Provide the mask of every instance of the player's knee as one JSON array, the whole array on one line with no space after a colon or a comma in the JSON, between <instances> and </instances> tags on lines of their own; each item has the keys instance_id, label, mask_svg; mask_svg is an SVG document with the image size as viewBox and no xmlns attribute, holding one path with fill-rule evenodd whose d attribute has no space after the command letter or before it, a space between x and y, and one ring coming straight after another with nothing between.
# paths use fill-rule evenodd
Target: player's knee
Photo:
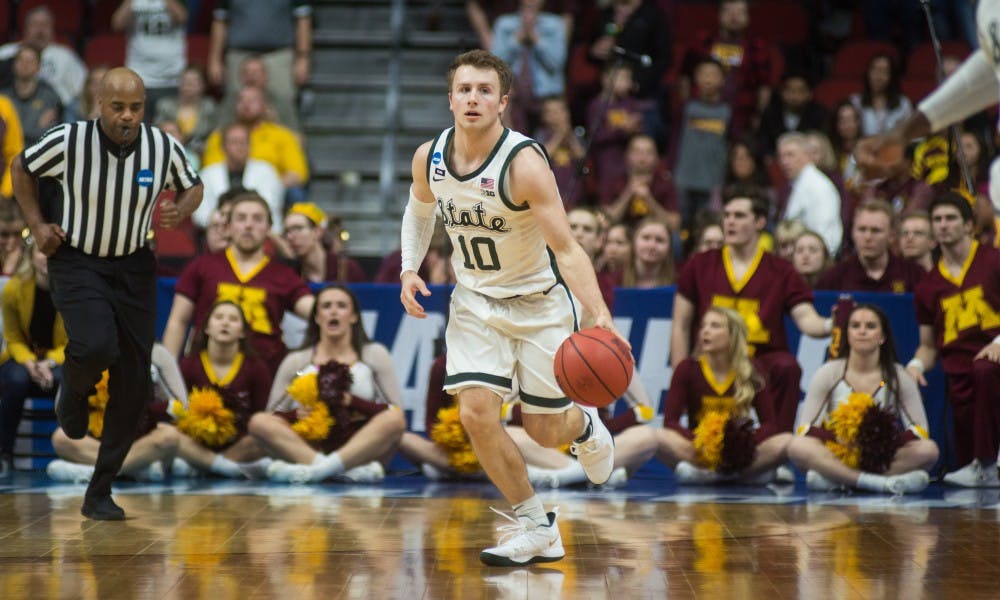
<instances>
[{"instance_id":1,"label":"player's knee","mask_svg":"<svg viewBox=\"0 0 1000 600\"><path fill-rule=\"evenodd\" d=\"M485 403L481 403L466 402L460 404L459 415L463 428L472 436L484 433L496 428L500 427L496 408Z\"/></svg>"}]
</instances>

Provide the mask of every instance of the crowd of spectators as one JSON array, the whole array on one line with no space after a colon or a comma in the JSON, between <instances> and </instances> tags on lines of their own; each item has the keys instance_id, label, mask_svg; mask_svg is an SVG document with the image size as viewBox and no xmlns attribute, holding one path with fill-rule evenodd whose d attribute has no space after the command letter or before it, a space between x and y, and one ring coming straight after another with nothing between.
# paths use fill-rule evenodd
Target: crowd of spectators
<instances>
[{"instance_id":1,"label":"crowd of spectators","mask_svg":"<svg viewBox=\"0 0 1000 600\"><path fill-rule=\"evenodd\" d=\"M532 0L485 3L467 0L471 39L509 61L516 75L505 124L537 138L547 149L574 235L594 262L604 297L612 304L616 287L651 288L676 284L685 260L723 245L723 203L736 189L766 205L766 221L758 243L789 262L811 288L909 293L934 261L928 209L935 194L954 188L974 207L976 237L982 244L999 245L997 210L988 199L988 166L997 151L989 114L967 119L956 138L938 131L907 151L910 170L879 182L861 181L851 153L859 138L883 132L907 117L930 87L917 6L886 23L881 2L615 0L604 3ZM126 35L125 63L143 76L148 90L146 120L178 138L200 166L205 200L182 231L191 241L174 255L167 232L156 238L165 274L181 276L164 340L167 353L182 357L188 327L206 328L217 299L230 300L244 308L245 327L272 345L257 350L276 369L282 356L280 314L286 310L315 321L318 310L306 282L398 282L399 252L388 252L374 276L348 254L337 217L322 211L323 199L309 196L310 170L295 94L309 79L312 66L312 9L309 1L183 2L176 0L122 0L106 13L106 29ZM21 14L13 41L0 47L0 150L5 165L55 123L96 117L95 89L111 64L86 64L60 32L52 10L42 3ZM12 200L6 168L0 190L0 267L8 277L32 262L32 253L16 235L25 225ZM959 3L933 3L941 34L952 36L942 69L947 75L975 45L964 11L947 12ZM420 273L430 283L453 283L447 239L438 231ZM213 3L206 29L209 41L205 65L188 61L187 33ZM238 290L257 276L266 281L264 297L251 298ZM263 440L288 433L277 422L247 431ZM43 390L53 375L38 372L39 354L27 370L33 385ZM330 459L325 454L276 452L290 463ZM364 462L336 460L322 470L327 475ZM193 461L208 471L214 461ZM297 477L290 466L281 477Z\"/></svg>"},{"instance_id":2,"label":"crowd of spectators","mask_svg":"<svg viewBox=\"0 0 1000 600\"><path fill-rule=\"evenodd\" d=\"M988 166L996 147L988 114L969 118L956 141L943 131L913 147L911 172L876 184L860 181L851 153L858 138L884 131L911 113L917 100L932 87L933 55L919 50L927 44L917 7L899 9L900 19L886 22L883 8L856 2L615 0L607 4L564 0L510 0L487 3L466 1L471 43L492 50L511 64L516 77L505 119L510 127L532 134L546 146L566 207L589 206L600 209L603 231L620 222L627 226L627 239L635 239L635 226L650 217L666 224L674 271L696 245L692 238L719 213L723 190L731 184L753 184L770 202L767 232L775 233L784 221L798 221L822 240L828 258L848 257L853 249L852 218L859 203L883 199L894 208L894 221L926 208L936 189L959 188L976 204L977 231L984 242L996 240L994 209L986 197ZM163 238L164 274L176 274L194 249L202 248L220 195L231 189L254 189L272 206L273 242L266 247L288 261L297 260L282 230L287 209L309 199L310 171L295 94L311 73L312 13L310 2L180 2L176 0L84 1L87 25L73 38L43 3L10 10L12 41L0 47L0 115L4 120L2 151L5 164L56 122L94 118L98 110L94 91L110 64L85 64L77 52L90 32L117 32L125 36L125 63L145 78L148 96L146 119L183 141L206 182L205 202L183 232L192 240L178 248L170 235ZM969 31L970 13L952 3L932 3L935 25L946 39L943 72L949 74L977 41ZM203 63L189 60L188 31L209 39ZM366 257L364 279L395 281L374 257ZM602 236L594 258L604 264ZM5 179L0 196L12 195ZM958 146L968 167L958 164ZM787 240L790 260L795 240Z\"/></svg>"}]
</instances>

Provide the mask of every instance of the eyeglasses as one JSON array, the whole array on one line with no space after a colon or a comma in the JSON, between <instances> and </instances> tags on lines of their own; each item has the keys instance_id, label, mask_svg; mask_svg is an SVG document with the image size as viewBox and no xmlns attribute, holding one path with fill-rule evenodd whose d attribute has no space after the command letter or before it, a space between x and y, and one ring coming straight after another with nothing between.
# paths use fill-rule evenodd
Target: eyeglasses
<instances>
[{"instance_id":1,"label":"eyeglasses","mask_svg":"<svg viewBox=\"0 0 1000 600\"><path fill-rule=\"evenodd\" d=\"M313 229L307 225L293 225L285 228L285 234L296 234L304 232Z\"/></svg>"}]
</instances>

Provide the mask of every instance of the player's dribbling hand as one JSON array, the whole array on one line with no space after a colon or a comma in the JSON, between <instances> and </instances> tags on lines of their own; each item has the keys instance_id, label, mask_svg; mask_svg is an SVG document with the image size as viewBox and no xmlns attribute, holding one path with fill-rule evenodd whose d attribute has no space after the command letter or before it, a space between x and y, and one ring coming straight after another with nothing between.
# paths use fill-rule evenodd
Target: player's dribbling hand
<instances>
[{"instance_id":1,"label":"player's dribbling hand","mask_svg":"<svg viewBox=\"0 0 1000 600\"><path fill-rule=\"evenodd\" d=\"M66 234L58 224L52 223L42 223L38 229L33 229L32 234L34 238L36 247L44 254L48 257L51 257L65 240Z\"/></svg>"},{"instance_id":2,"label":"player's dribbling hand","mask_svg":"<svg viewBox=\"0 0 1000 600\"><path fill-rule=\"evenodd\" d=\"M891 131L887 133L861 139L856 145L854 154L863 181L870 181L887 179L901 172L905 166L903 161L905 144L905 140L897 133Z\"/></svg>"},{"instance_id":3,"label":"player's dribbling hand","mask_svg":"<svg viewBox=\"0 0 1000 600\"><path fill-rule=\"evenodd\" d=\"M594 325L595 326L609 331L616 335L628 348L631 352L631 345L625 337L618 331L611 318L610 314L606 314L596 319Z\"/></svg>"},{"instance_id":4,"label":"player's dribbling hand","mask_svg":"<svg viewBox=\"0 0 1000 600\"><path fill-rule=\"evenodd\" d=\"M426 314L421 304L416 299L416 293L419 291L423 296L428 297L431 293L423 280L418 274L413 271L405 271L401 277L401 292L400 296L401 302L408 314L421 319L426 318Z\"/></svg>"},{"instance_id":5,"label":"player's dribbling hand","mask_svg":"<svg viewBox=\"0 0 1000 600\"><path fill-rule=\"evenodd\" d=\"M159 221L160 226L166 229L174 229L180 224L181 216L179 209L174 201L166 199L160 202Z\"/></svg>"}]
</instances>

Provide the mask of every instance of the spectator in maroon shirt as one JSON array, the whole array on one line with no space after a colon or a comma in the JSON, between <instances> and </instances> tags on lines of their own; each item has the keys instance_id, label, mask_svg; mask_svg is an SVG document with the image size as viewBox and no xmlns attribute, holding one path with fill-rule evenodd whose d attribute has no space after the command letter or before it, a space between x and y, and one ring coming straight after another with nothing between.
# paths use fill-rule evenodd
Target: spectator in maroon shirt
<instances>
[{"instance_id":1,"label":"spectator in maroon shirt","mask_svg":"<svg viewBox=\"0 0 1000 600\"><path fill-rule=\"evenodd\" d=\"M700 32L685 54L682 65L679 93L681 101L689 96L694 67L704 58L714 58L727 69L724 98L733 108L734 113L731 128L733 135L737 136L749 129L755 115L759 114L770 101L772 80L771 45L765 39L747 36L750 14L747 0L722 0L719 5L719 30L712 32Z\"/></svg>"},{"instance_id":2,"label":"spectator in maroon shirt","mask_svg":"<svg viewBox=\"0 0 1000 600\"><path fill-rule=\"evenodd\" d=\"M541 100L541 129L535 133L535 139L544 146L564 204L567 210L579 203L584 196L584 187L579 180L581 163L587 154L583 142L577 134L572 124L568 105L563 97L553 96Z\"/></svg>"},{"instance_id":3,"label":"spectator in maroon shirt","mask_svg":"<svg viewBox=\"0 0 1000 600\"><path fill-rule=\"evenodd\" d=\"M930 271L934 265L932 253L936 245L931 233L931 223L929 214L922 210L917 210L904 215L900 223L899 248L901 256L921 266L925 272Z\"/></svg>"},{"instance_id":4,"label":"spectator in maroon shirt","mask_svg":"<svg viewBox=\"0 0 1000 600\"><path fill-rule=\"evenodd\" d=\"M924 274L923 269L914 263L895 255L890 251L895 234L896 219L892 207L884 201L872 200L860 204L854 214L852 233L855 253L841 260L820 277L815 289L895 293L912 292Z\"/></svg>"},{"instance_id":5,"label":"spectator in maroon shirt","mask_svg":"<svg viewBox=\"0 0 1000 600\"><path fill-rule=\"evenodd\" d=\"M602 77L602 91L599 97L594 98L590 103L587 110L587 123L590 128L591 150L599 192L603 194L603 183L609 180L616 180L625 173L625 155L630 139L636 135L648 133L644 123L644 114L651 105L650 101L634 98L635 84L632 67L627 64L616 64L607 66Z\"/></svg>"},{"instance_id":6,"label":"spectator in maroon shirt","mask_svg":"<svg viewBox=\"0 0 1000 600\"><path fill-rule=\"evenodd\" d=\"M650 136L640 134L633 137L629 142L625 158L626 166L626 174L613 180L603 182L600 202L604 210L612 221L619 221L632 225L646 217L655 217L667 223L671 231L679 231L680 219L673 182L663 170L655 142Z\"/></svg>"},{"instance_id":7,"label":"spectator in maroon shirt","mask_svg":"<svg viewBox=\"0 0 1000 600\"><path fill-rule=\"evenodd\" d=\"M811 288L815 287L819 279L832 264L831 255L822 237L817 233L811 230L805 230L796 237L793 244L791 261L795 269Z\"/></svg>"}]
</instances>

